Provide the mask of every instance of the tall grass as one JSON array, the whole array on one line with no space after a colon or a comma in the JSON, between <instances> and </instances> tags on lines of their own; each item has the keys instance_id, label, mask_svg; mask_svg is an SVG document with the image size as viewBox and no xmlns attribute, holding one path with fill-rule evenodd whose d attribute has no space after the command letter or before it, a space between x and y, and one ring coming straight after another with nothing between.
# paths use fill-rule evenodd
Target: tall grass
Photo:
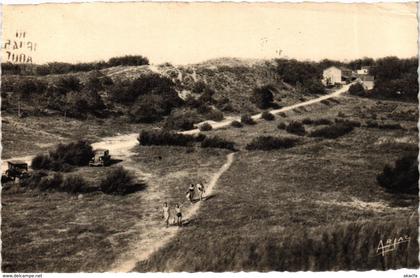
<instances>
[{"instance_id":1,"label":"tall grass","mask_svg":"<svg viewBox=\"0 0 420 278\"><path fill-rule=\"evenodd\" d=\"M244 235L228 234L221 236L208 230L204 240L198 238L205 235L196 232L193 236L182 236L177 240L173 241L166 247L158 252L147 261L137 266L136 271L258 271L327 271L350 270L383 270L399 268L415 268L419 267L418 256L419 247L417 242L418 230L417 222L413 216L410 221L400 220L377 222L354 222L315 228L310 230L305 227L298 228L294 227L286 228L280 233L275 234L263 231L256 237L248 237ZM384 245L387 240L407 236L411 241L399 244L395 250L388 252L383 256L378 247L382 239ZM205 252L206 256L196 256L197 252Z\"/></svg>"}]
</instances>

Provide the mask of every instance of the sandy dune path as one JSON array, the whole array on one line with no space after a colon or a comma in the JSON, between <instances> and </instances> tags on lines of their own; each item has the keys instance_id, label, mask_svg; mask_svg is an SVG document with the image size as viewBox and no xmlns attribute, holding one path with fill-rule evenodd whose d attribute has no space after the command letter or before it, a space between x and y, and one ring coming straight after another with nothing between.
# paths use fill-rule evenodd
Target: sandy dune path
<instances>
[{"instance_id":1,"label":"sandy dune path","mask_svg":"<svg viewBox=\"0 0 420 278\"><path fill-rule=\"evenodd\" d=\"M126 253L119 259L114 264L109 272L128 272L135 268L137 263L146 260L155 252L167 244L177 233L181 228L174 225L164 229L162 221L156 221L156 220L146 223L142 220L141 224L143 228L142 231L142 239L135 243L135 244L130 251ZM227 160L212 177L208 184L206 184L206 196L210 196L212 193L215 186L220 178L230 167L234 159L234 153L227 154ZM183 212L183 219L188 220L195 216L202 205L206 203L201 201L194 204L187 210Z\"/></svg>"}]
</instances>

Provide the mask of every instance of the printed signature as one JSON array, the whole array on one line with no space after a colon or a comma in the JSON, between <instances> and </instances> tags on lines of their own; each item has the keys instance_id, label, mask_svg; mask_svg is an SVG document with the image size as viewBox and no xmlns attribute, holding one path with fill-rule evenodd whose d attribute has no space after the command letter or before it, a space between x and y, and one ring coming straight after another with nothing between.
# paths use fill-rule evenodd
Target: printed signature
<instances>
[{"instance_id":1,"label":"printed signature","mask_svg":"<svg viewBox=\"0 0 420 278\"><path fill-rule=\"evenodd\" d=\"M405 236L397 238L397 237L385 240L385 244L383 240L380 240L376 251L377 255L380 255L385 256L386 253L391 252L397 249L400 244L407 243L410 241L410 237L406 235Z\"/></svg>"}]
</instances>

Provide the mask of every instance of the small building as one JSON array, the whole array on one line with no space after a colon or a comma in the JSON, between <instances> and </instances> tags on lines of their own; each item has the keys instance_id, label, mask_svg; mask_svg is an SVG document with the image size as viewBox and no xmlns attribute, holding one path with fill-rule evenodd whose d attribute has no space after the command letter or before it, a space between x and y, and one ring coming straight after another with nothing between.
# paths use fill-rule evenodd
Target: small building
<instances>
[{"instance_id":1,"label":"small building","mask_svg":"<svg viewBox=\"0 0 420 278\"><path fill-rule=\"evenodd\" d=\"M358 76L363 75L369 75L371 67L369 66L362 66L361 68L356 71Z\"/></svg>"},{"instance_id":2,"label":"small building","mask_svg":"<svg viewBox=\"0 0 420 278\"><path fill-rule=\"evenodd\" d=\"M340 67L332 66L323 71L323 76L322 83L326 86L341 84L346 84L356 79L356 74L350 69L344 67Z\"/></svg>"},{"instance_id":3,"label":"small building","mask_svg":"<svg viewBox=\"0 0 420 278\"><path fill-rule=\"evenodd\" d=\"M361 83L365 89L366 90L372 90L374 87L374 77L371 75L362 75L358 77L360 78Z\"/></svg>"}]
</instances>

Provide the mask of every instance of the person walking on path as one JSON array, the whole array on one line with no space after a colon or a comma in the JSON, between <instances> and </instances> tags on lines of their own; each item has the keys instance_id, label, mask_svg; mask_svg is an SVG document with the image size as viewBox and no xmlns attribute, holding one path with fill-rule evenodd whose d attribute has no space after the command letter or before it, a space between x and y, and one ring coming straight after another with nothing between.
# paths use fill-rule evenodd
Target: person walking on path
<instances>
[{"instance_id":1,"label":"person walking on path","mask_svg":"<svg viewBox=\"0 0 420 278\"><path fill-rule=\"evenodd\" d=\"M182 226L182 216L181 207L178 203L175 208L176 215L177 219L177 222L178 226Z\"/></svg>"},{"instance_id":2,"label":"person walking on path","mask_svg":"<svg viewBox=\"0 0 420 278\"><path fill-rule=\"evenodd\" d=\"M163 205L163 215L164 221L166 225L167 229L169 225L170 212L169 214L169 207L166 201Z\"/></svg>"},{"instance_id":3,"label":"person walking on path","mask_svg":"<svg viewBox=\"0 0 420 278\"><path fill-rule=\"evenodd\" d=\"M187 194L186 196L188 200L192 203L194 198L195 187L194 184L190 184L189 188L188 189Z\"/></svg>"},{"instance_id":4,"label":"person walking on path","mask_svg":"<svg viewBox=\"0 0 420 278\"><path fill-rule=\"evenodd\" d=\"M203 194L205 193L205 191L204 187L202 183L198 183L196 186L197 188L200 200L201 202L203 198Z\"/></svg>"}]
</instances>

